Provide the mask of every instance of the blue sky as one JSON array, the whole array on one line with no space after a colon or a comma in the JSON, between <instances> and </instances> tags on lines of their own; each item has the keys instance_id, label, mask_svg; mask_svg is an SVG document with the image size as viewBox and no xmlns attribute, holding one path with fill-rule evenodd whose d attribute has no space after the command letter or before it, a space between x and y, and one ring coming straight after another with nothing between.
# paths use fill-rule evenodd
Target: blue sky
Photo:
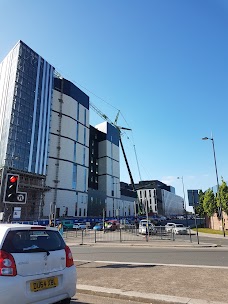
<instances>
[{"instance_id":1,"label":"blue sky","mask_svg":"<svg viewBox=\"0 0 228 304\"><path fill-rule=\"evenodd\" d=\"M228 104L228 0L222 0L96 0L65 0L47 0L32 1L0 0L0 61L20 39L22 40L54 66L64 77L72 81L90 96L90 101L94 104L114 122L118 110L121 110L117 125L133 129L123 134L123 142L135 182L142 180L157 179L175 187L178 195L183 196L182 184L178 176L183 176L185 189L200 189L205 190L216 184L216 180L212 146L211 141L201 141L204 136L210 137L212 131L215 143L219 179L223 178L228 181L228 126L227 122ZM129 183L129 177L122 156L121 159L121 180ZM91 109L90 123L93 125L102 122L101 118Z\"/></svg>"}]
</instances>

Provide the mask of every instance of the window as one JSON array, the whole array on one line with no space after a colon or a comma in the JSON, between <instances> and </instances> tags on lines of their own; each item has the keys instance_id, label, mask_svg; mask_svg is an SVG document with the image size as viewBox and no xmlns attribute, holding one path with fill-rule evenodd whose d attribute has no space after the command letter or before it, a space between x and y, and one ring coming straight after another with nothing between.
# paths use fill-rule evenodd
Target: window
<instances>
[{"instance_id":1,"label":"window","mask_svg":"<svg viewBox=\"0 0 228 304\"><path fill-rule=\"evenodd\" d=\"M72 179L72 189L76 189L77 175L77 165L75 164L73 164L73 168Z\"/></svg>"},{"instance_id":2,"label":"window","mask_svg":"<svg viewBox=\"0 0 228 304\"><path fill-rule=\"evenodd\" d=\"M75 216L77 216L77 201L75 204Z\"/></svg>"},{"instance_id":3,"label":"window","mask_svg":"<svg viewBox=\"0 0 228 304\"><path fill-rule=\"evenodd\" d=\"M76 141L80 140L79 139L79 124L77 121L76 128Z\"/></svg>"},{"instance_id":4,"label":"window","mask_svg":"<svg viewBox=\"0 0 228 304\"><path fill-rule=\"evenodd\" d=\"M77 116L76 117L77 121L79 121L79 104L78 102L77 112Z\"/></svg>"},{"instance_id":5,"label":"window","mask_svg":"<svg viewBox=\"0 0 228 304\"><path fill-rule=\"evenodd\" d=\"M84 172L84 192L86 192L87 188L86 190L87 182L87 170L85 167Z\"/></svg>"},{"instance_id":6,"label":"window","mask_svg":"<svg viewBox=\"0 0 228 304\"><path fill-rule=\"evenodd\" d=\"M76 142L74 142L74 146L73 157L73 161L76 162Z\"/></svg>"},{"instance_id":7,"label":"window","mask_svg":"<svg viewBox=\"0 0 228 304\"><path fill-rule=\"evenodd\" d=\"M84 128L84 145L86 145L86 128Z\"/></svg>"},{"instance_id":8,"label":"window","mask_svg":"<svg viewBox=\"0 0 228 304\"><path fill-rule=\"evenodd\" d=\"M52 251L63 249L66 247L58 231L54 231L45 229L46 230L13 230L8 233L4 242L2 249L8 252L12 253L33 252L40 252L45 250Z\"/></svg>"},{"instance_id":9,"label":"window","mask_svg":"<svg viewBox=\"0 0 228 304\"><path fill-rule=\"evenodd\" d=\"M83 153L83 165L85 165L86 152L86 148L84 146Z\"/></svg>"},{"instance_id":10,"label":"window","mask_svg":"<svg viewBox=\"0 0 228 304\"><path fill-rule=\"evenodd\" d=\"M86 125L86 109L84 109L84 125Z\"/></svg>"}]
</instances>

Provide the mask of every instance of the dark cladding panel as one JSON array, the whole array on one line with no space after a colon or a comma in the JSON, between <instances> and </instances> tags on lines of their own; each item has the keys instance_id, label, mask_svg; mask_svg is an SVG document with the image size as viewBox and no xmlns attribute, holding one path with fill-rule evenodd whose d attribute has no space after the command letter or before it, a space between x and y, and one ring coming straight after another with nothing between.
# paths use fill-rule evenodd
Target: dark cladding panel
<instances>
[{"instance_id":1,"label":"dark cladding panel","mask_svg":"<svg viewBox=\"0 0 228 304\"><path fill-rule=\"evenodd\" d=\"M77 101L81 104L86 108L89 109L89 96L88 96L75 85L69 81L65 79L64 80L63 89L63 93L71 97ZM62 79L56 78L54 78L54 89L60 91L61 91L61 83Z\"/></svg>"},{"instance_id":2,"label":"dark cladding panel","mask_svg":"<svg viewBox=\"0 0 228 304\"><path fill-rule=\"evenodd\" d=\"M107 126L108 130L107 131L107 140L111 142L117 146L119 146L119 138L120 134L119 130L110 124L108 122Z\"/></svg>"}]
</instances>

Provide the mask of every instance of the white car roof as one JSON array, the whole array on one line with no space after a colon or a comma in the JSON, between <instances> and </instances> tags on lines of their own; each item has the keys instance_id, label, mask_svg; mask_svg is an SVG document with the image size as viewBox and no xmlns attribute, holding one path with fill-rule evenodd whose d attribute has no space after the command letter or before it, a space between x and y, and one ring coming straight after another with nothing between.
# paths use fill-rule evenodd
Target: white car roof
<instances>
[{"instance_id":1,"label":"white car roof","mask_svg":"<svg viewBox=\"0 0 228 304\"><path fill-rule=\"evenodd\" d=\"M57 228L53 227L38 225L21 224L17 223L12 224L10 223L1 223L0 226L0 244L1 244L7 233L7 231L12 230L29 230L33 228L34 230L38 229L42 229L42 228L46 230L57 230Z\"/></svg>"},{"instance_id":2,"label":"white car roof","mask_svg":"<svg viewBox=\"0 0 228 304\"><path fill-rule=\"evenodd\" d=\"M57 228L53 227L38 225L22 224L16 223L10 224L12 223L1 223L0 226L0 233L1 235L3 231L4 233L8 230L17 230L22 229L24 230L33 228L36 229L42 228L52 230L57 230L55 229Z\"/></svg>"},{"instance_id":3,"label":"white car roof","mask_svg":"<svg viewBox=\"0 0 228 304\"><path fill-rule=\"evenodd\" d=\"M40 225L23 224L17 223L1 223L0 226L0 228L6 227L9 228L23 228L21 227L25 228L38 227L42 227L47 229L48 228L53 229L53 227L46 226Z\"/></svg>"}]
</instances>

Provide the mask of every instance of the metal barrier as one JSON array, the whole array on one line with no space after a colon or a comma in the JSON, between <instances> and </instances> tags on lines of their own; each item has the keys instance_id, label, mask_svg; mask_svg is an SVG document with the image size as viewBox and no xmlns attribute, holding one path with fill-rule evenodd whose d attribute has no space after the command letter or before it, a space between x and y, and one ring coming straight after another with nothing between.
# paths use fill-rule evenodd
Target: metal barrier
<instances>
[{"instance_id":1,"label":"metal barrier","mask_svg":"<svg viewBox=\"0 0 228 304\"><path fill-rule=\"evenodd\" d=\"M134 227L125 226L114 231L106 230L99 231L90 229L76 230L65 230L63 234L64 239L71 241L73 241L78 244L104 243L111 242L121 243L126 242L148 242L156 240L181 241L187 241L192 242L191 231L188 227L188 233L181 235L176 235L173 230L167 231L165 226L155 226L156 230L155 233L145 234L139 234L139 230Z\"/></svg>"}]
</instances>

